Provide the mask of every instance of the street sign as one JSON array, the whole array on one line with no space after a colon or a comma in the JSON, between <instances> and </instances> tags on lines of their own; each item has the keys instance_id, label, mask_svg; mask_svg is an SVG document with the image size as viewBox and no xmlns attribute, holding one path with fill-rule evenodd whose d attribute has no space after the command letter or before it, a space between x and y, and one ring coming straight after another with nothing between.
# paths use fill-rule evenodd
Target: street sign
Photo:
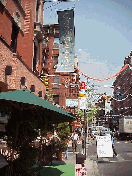
<instances>
[{"instance_id":1,"label":"street sign","mask_svg":"<svg viewBox=\"0 0 132 176\"><path fill-rule=\"evenodd\" d=\"M78 97L79 103L79 108L82 109L86 109L86 97Z\"/></svg>"},{"instance_id":2,"label":"street sign","mask_svg":"<svg viewBox=\"0 0 132 176\"><path fill-rule=\"evenodd\" d=\"M79 92L79 97L86 97L86 94L80 94Z\"/></svg>"},{"instance_id":3,"label":"street sign","mask_svg":"<svg viewBox=\"0 0 132 176\"><path fill-rule=\"evenodd\" d=\"M85 82L79 82L79 89L85 89Z\"/></svg>"},{"instance_id":4,"label":"street sign","mask_svg":"<svg viewBox=\"0 0 132 176\"><path fill-rule=\"evenodd\" d=\"M109 136L96 136L97 144L97 156L100 157L113 157L113 153L112 144L111 135L107 135Z\"/></svg>"},{"instance_id":5,"label":"street sign","mask_svg":"<svg viewBox=\"0 0 132 176\"><path fill-rule=\"evenodd\" d=\"M66 99L66 106L69 107L78 107L78 99Z\"/></svg>"}]
</instances>

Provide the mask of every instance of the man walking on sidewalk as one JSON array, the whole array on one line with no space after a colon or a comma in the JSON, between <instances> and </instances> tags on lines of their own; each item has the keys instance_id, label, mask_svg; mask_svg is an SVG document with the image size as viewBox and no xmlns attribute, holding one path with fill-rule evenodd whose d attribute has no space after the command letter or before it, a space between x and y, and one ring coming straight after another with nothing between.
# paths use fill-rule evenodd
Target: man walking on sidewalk
<instances>
[{"instance_id":1,"label":"man walking on sidewalk","mask_svg":"<svg viewBox=\"0 0 132 176\"><path fill-rule=\"evenodd\" d=\"M73 152L76 152L77 145L77 141L79 137L76 131L74 131L74 134L73 132L71 136L72 140L72 144Z\"/></svg>"}]
</instances>

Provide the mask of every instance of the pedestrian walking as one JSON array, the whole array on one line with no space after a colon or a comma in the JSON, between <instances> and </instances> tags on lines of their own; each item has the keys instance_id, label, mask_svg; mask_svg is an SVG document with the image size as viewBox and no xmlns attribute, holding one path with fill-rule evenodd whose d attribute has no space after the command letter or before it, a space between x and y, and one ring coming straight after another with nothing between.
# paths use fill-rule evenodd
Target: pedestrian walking
<instances>
[{"instance_id":1,"label":"pedestrian walking","mask_svg":"<svg viewBox=\"0 0 132 176\"><path fill-rule=\"evenodd\" d=\"M66 155L65 159L68 159L68 146L66 149Z\"/></svg>"},{"instance_id":2,"label":"pedestrian walking","mask_svg":"<svg viewBox=\"0 0 132 176\"><path fill-rule=\"evenodd\" d=\"M114 139L114 135L112 134L111 134L112 146L113 151L113 155L117 156L117 153L115 149Z\"/></svg>"},{"instance_id":3,"label":"pedestrian walking","mask_svg":"<svg viewBox=\"0 0 132 176\"><path fill-rule=\"evenodd\" d=\"M85 142L83 138L82 141L82 153L84 154Z\"/></svg>"},{"instance_id":4,"label":"pedestrian walking","mask_svg":"<svg viewBox=\"0 0 132 176\"><path fill-rule=\"evenodd\" d=\"M79 137L78 136L77 132L75 130L74 133L73 132L71 136L72 140L72 144L73 152L76 152L77 145L77 141Z\"/></svg>"}]
</instances>

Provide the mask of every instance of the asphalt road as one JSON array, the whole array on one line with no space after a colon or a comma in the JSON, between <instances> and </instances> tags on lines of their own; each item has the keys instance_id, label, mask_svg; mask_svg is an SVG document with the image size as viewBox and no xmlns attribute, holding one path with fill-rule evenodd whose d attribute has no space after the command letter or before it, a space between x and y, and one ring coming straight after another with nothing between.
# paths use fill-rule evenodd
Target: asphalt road
<instances>
[{"instance_id":1,"label":"asphalt road","mask_svg":"<svg viewBox=\"0 0 132 176\"><path fill-rule=\"evenodd\" d=\"M125 176L131 176L132 174L132 143L129 141L123 141L115 139L115 148L118 155L117 157L109 158L98 158L98 161L97 158L97 152L96 143L95 145L96 140L92 141L94 140L89 141L87 152L87 157L89 157L89 158L97 163L96 165L98 170L98 176L118 176L116 175Z\"/></svg>"}]
</instances>

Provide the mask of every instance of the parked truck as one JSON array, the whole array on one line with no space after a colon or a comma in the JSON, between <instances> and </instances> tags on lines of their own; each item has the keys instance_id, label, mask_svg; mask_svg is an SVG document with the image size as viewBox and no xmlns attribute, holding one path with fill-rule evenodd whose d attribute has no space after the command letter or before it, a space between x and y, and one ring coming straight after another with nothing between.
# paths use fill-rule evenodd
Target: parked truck
<instances>
[{"instance_id":1,"label":"parked truck","mask_svg":"<svg viewBox=\"0 0 132 176\"><path fill-rule=\"evenodd\" d=\"M132 116L125 116L119 119L119 134L118 135L119 139L127 139L132 137Z\"/></svg>"}]
</instances>

